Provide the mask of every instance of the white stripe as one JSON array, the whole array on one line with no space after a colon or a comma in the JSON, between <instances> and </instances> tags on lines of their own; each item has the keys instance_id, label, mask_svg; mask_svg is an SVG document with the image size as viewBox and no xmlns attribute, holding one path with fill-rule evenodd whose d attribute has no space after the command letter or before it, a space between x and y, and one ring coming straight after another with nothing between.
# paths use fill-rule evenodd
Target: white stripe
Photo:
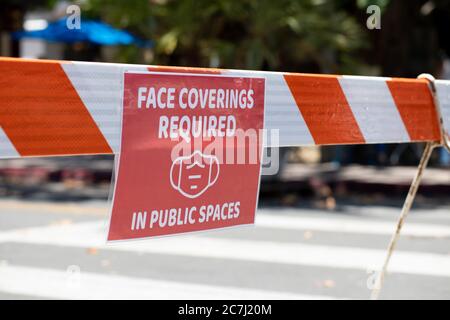
<instances>
[{"instance_id":1,"label":"white stripe","mask_svg":"<svg viewBox=\"0 0 450 320\"><path fill-rule=\"evenodd\" d=\"M284 243L223 239L188 236L171 237L140 241L117 243L112 245L104 246L104 235L106 231L103 222L90 222L66 226L55 226L41 227L0 233L0 241L62 246L68 246L85 248L98 247L108 250L113 250L201 257L288 264L316 266L335 268L346 268L364 270L378 270L385 256L385 250L368 249L353 247L344 247L313 245L307 245L295 243ZM430 253L406 252L397 251L393 256L390 264L389 271L399 273L434 276L450 277L450 256Z\"/></svg>"},{"instance_id":2,"label":"white stripe","mask_svg":"<svg viewBox=\"0 0 450 320\"><path fill-rule=\"evenodd\" d=\"M409 135L402 120L386 82L386 78L347 76L339 77L339 82L349 104L360 128L367 143L392 142L410 142Z\"/></svg>"},{"instance_id":3,"label":"white stripe","mask_svg":"<svg viewBox=\"0 0 450 320\"><path fill-rule=\"evenodd\" d=\"M436 83L437 95L439 102L444 123L444 127L446 132L450 139L450 81L438 80Z\"/></svg>"},{"instance_id":4,"label":"white stripe","mask_svg":"<svg viewBox=\"0 0 450 320\"><path fill-rule=\"evenodd\" d=\"M330 299L332 297L307 295L250 289L195 284L139 278L135 278L113 275L104 275L85 272L73 273L48 269L43 269L19 266L2 266L0 270L0 292L49 298L64 299L150 299L160 300L181 299L192 299L196 300L211 299Z\"/></svg>"},{"instance_id":5,"label":"white stripe","mask_svg":"<svg viewBox=\"0 0 450 320\"><path fill-rule=\"evenodd\" d=\"M265 75L267 84L266 93L265 128L268 130L279 130L280 141L279 146L308 145L315 145L314 141L306 123L282 74L274 74L268 73ZM278 146L272 143L267 146Z\"/></svg>"},{"instance_id":6,"label":"white stripe","mask_svg":"<svg viewBox=\"0 0 450 320\"><path fill-rule=\"evenodd\" d=\"M261 227L296 230L310 230L330 232L370 234L379 235L391 235L395 230L395 222L370 220L365 220L359 221L355 219L324 217L320 218L301 216L293 217L295 216L258 214L256 218L256 225ZM418 223L412 223L408 222L402 229L402 235L405 236L438 238L446 237L450 237L450 226Z\"/></svg>"},{"instance_id":7,"label":"white stripe","mask_svg":"<svg viewBox=\"0 0 450 320\"><path fill-rule=\"evenodd\" d=\"M315 145L314 141L305 121L302 116L285 80L283 73L275 72L252 72L232 70L227 70L223 74L238 76L266 77L265 112L265 124L264 128L268 130L279 130L279 135L280 139L279 144L273 141L266 141L265 146L267 147L307 145Z\"/></svg>"},{"instance_id":8,"label":"white stripe","mask_svg":"<svg viewBox=\"0 0 450 320\"><path fill-rule=\"evenodd\" d=\"M20 157L20 155L0 125L0 158L13 158Z\"/></svg>"},{"instance_id":9,"label":"white stripe","mask_svg":"<svg viewBox=\"0 0 450 320\"><path fill-rule=\"evenodd\" d=\"M81 99L112 149L117 154L120 148L121 120L122 95L123 89L123 73L128 70L139 71L148 71L146 67L141 65L106 64L75 62L61 65Z\"/></svg>"}]
</instances>

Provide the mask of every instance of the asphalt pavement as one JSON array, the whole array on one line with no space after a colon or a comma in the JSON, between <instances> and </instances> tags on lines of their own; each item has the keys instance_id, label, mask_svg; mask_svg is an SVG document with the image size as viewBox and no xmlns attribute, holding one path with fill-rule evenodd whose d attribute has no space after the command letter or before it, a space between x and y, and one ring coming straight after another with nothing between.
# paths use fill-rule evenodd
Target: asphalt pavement
<instances>
[{"instance_id":1,"label":"asphalt pavement","mask_svg":"<svg viewBox=\"0 0 450 320\"><path fill-rule=\"evenodd\" d=\"M67 203L9 200L0 200L0 299L113 299L117 298L132 299L368 299L377 271L381 264L400 209L396 206L385 207L381 206L341 205L333 211L295 207L261 206L257 213L256 226L238 228L171 237L106 245L105 240L108 221L108 204L105 200ZM450 206L437 204L414 209L408 219L397 249L394 254L387 278L381 295L381 299L450 299Z\"/></svg>"}]
</instances>

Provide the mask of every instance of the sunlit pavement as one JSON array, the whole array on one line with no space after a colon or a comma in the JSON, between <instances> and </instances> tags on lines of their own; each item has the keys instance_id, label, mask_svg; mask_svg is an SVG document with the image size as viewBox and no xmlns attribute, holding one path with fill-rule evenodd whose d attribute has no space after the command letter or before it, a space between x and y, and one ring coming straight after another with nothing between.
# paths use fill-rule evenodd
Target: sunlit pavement
<instances>
[{"instance_id":1,"label":"sunlit pavement","mask_svg":"<svg viewBox=\"0 0 450 320\"><path fill-rule=\"evenodd\" d=\"M375 206L344 206L332 212L311 209L264 207L258 210L256 227L247 227L157 239L105 245L108 211L107 202L57 203L2 200L0 204L0 299L33 298L76 299L80 298L185 299L314 299L318 298L343 299L368 299L374 278L374 272L382 262L400 208ZM398 247L394 255L381 297L385 299L450 299L450 206L437 206L432 208L414 210L408 219Z\"/></svg>"}]
</instances>

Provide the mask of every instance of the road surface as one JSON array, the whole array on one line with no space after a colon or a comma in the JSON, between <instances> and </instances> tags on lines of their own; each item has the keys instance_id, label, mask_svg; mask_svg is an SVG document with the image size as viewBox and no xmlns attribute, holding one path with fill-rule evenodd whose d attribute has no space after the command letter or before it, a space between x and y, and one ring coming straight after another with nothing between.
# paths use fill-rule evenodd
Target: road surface
<instances>
[{"instance_id":1,"label":"road surface","mask_svg":"<svg viewBox=\"0 0 450 320\"><path fill-rule=\"evenodd\" d=\"M109 298L140 299L368 299L376 271L382 263L399 208L385 207L343 206L332 212L301 208L262 207L258 210L256 226L109 245L105 245L108 211L108 204L102 201L78 203L32 202L13 200L0 200L0 299L78 299ZM450 299L450 206L436 206L432 208L415 209L408 219L397 250L394 254L381 299Z\"/></svg>"}]
</instances>

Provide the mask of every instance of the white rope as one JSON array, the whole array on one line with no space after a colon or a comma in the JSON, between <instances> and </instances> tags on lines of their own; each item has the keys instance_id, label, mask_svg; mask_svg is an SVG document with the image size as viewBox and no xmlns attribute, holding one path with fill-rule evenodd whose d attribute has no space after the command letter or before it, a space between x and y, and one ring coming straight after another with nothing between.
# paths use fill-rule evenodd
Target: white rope
<instances>
[{"instance_id":1,"label":"white rope","mask_svg":"<svg viewBox=\"0 0 450 320\"><path fill-rule=\"evenodd\" d=\"M371 299L375 300L378 299L385 277L388 265L399 238L402 227L414 201L416 194L422 178L423 174L431 155L434 148L440 144L433 142L428 142L426 146L419 165L418 170L415 176L408 193L407 197L405 201L400 215L398 220L396 229L391 239L387 250L387 254L381 271L378 275L376 282L371 295Z\"/></svg>"},{"instance_id":2,"label":"white rope","mask_svg":"<svg viewBox=\"0 0 450 320\"><path fill-rule=\"evenodd\" d=\"M372 301L378 299L383 285L389 263L398 241L404 222L410 211L422 179L423 174L435 147L442 146L446 148L450 153L450 145L449 140L444 130L443 119L440 106L438 99L434 82L435 81L434 77L428 74L422 74L417 77L419 78L423 78L428 80L431 93L432 93L437 114L441 137L440 142L428 142L426 145L415 176L410 187L397 223L396 229L390 241L385 259L381 270L377 277L374 288L372 290L371 297Z\"/></svg>"}]
</instances>

